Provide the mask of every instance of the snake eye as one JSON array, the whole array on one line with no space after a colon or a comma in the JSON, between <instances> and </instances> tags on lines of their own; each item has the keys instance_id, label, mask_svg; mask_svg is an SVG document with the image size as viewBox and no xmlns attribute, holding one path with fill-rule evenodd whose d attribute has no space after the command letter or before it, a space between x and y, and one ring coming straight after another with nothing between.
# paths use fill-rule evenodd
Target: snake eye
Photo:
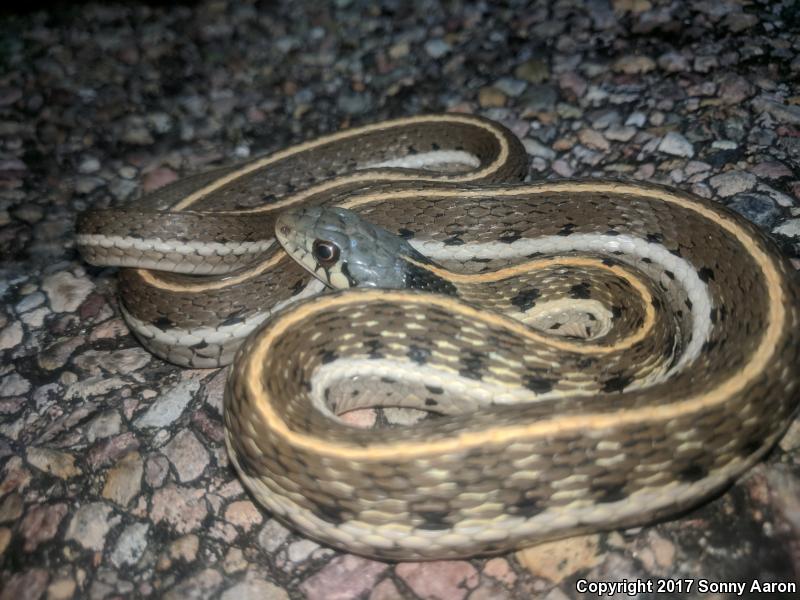
<instances>
[{"instance_id":1,"label":"snake eye","mask_svg":"<svg viewBox=\"0 0 800 600\"><path fill-rule=\"evenodd\" d=\"M329 266L335 263L340 258L340 248L335 244L329 241L321 240L315 240L312 247L312 252L315 259L323 266Z\"/></svg>"}]
</instances>

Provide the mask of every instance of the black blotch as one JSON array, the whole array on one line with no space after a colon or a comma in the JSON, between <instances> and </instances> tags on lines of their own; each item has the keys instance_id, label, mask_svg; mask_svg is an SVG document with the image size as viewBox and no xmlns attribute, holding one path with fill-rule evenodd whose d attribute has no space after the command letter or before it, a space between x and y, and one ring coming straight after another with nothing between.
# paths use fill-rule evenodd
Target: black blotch
<instances>
[{"instance_id":1,"label":"black blotch","mask_svg":"<svg viewBox=\"0 0 800 600\"><path fill-rule=\"evenodd\" d=\"M521 239L522 236L517 232L512 232L498 237L498 241L509 244Z\"/></svg>"},{"instance_id":2,"label":"black blotch","mask_svg":"<svg viewBox=\"0 0 800 600\"><path fill-rule=\"evenodd\" d=\"M509 506L509 513L527 517L532 517L540 513L547 507L541 504L537 498L527 498L523 497L519 500Z\"/></svg>"},{"instance_id":3,"label":"black blotch","mask_svg":"<svg viewBox=\"0 0 800 600\"><path fill-rule=\"evenodd\" d=\"M606 266L613 267L619 265L618 261L615 260L608 257L604 257L601 262Z\"/></svg>"},{"instance_id":4,"label":"black blotch","mask_svg":"<svg viewBox=\"0 0 800 600\"><path fill-rule=\"evenodd\" d=\"M445 246L452 246L463 245L464 241L460 238L457 236L453 236L442 241Z\"/></svg>"},{"instance_id":5,"label":"black blotch","mask_svg":"<svg viewBox=\"0 0 800 600\"><path fill-rule=\"evenodd\" d=\"M244 318L237 314L233 314L229 316L223 321L220 325L227 326L238 324L243 322Z\"/></svg>"},{"instance_id":6,"label":"black blotch","mask_svg":"<svg viewBox=\"0 0 800 600\"><path fill-rule=\"evenodd\" d=\"M409 145L407 149L409 155L416 155L418 152L413 146Z\"/></svg>"},{"instance_id":7,"label":"black blotch","mask_svg":"<svg viewBox=\"0 0 800 600\"><path fill-rule=\"evenodd\" d=\"M654 308L654 309L658 310L660 309L662 304L660 299L658 297L654 296L653 296L651 300L651 304Z\"/></svg>"},{"instance_id":8,"label":"black blotch","mask_svg":"<svg viewBox=\"0 0 800 600\"><path fill-rule=\"evenodd\" d=\"M398 230L398 234L401 238L406 239L410 239L414 237L415 236L415 232L411 230L405 228L401 228Z\"/></svg>"},{"instance_id":9,"label":"black blotch","mask_svg":"<svg viewBox=\"0 0 800 600\"><path fill-rule=\"evenodd\" d=\"M588 282L583 282L571 286L570 291L570 296L574 299L586 299L590 298L590 287Z\"/></svg>"},{"instance_id":10,"label":"black blotch","mask_svg":"<svg viewBox=\"0 0 800 600\"><path fill-rule=\"evenodd\" d=\"M624 490L624 486L616 484L608 484L606 485L602 485L592 486L591 491L593 495L598 503L608 503L617 502L626 498L627 496Z\"/></svg>"},{"instance_id":11,"label":"black blotch","mask_svg":"<svg viewBox=\"0 0 800 600\"><path fill-rule=\"evenodd\" d=\"M557 233L557 235L562 236L568 236L572 234L576 224L570 223L565 223L562 227Z\"/></svg>"},{"instance_id":12,"label":"black blotch","mask_svg":"<svg viewBox=\"0 0 800 600\"><path fill-rule=\"evenodd\" d=\"M654 243L661 243L663 239L662 235L658 233L647 233L646 238L649 242Z\"/></svg>"},{"instance_id":13,"label":"black blotch","mask_svg":"<svg viewBox=\"0 0 800 600\"><path fill-rule=\"evenodd\" d=\"M553 388L554 381L535 376L527 376L523 385L528 389L538 394L550 392Z\"/></svg>"},{"instance_id":14,"label":"black blotch","mask_svg":"<svg viewBox=\"0 0 800 600\"><path fill-rule=\"evenodd\" d=\"M664 273L670 280L674 280L675 278L675 276L673 272L669 270L665 270Z\"/></svg>"},{"instance_id":15,"label":"black blotch","mask_svg":"<svg viewBox=\"0 0 800 600\"><path fill-rule=\"evenodd\" d=\"M395 384L396 382L397 381L393 379L388 377L381 377L381 381L384 383L390 384Z\"/></svg>"},{"instance_id":16,"label":"black blotch","mask_svg":"<svg viewBox=\"0 0 800 600\"><path fill-rule=\"evenodd\" d=\"M208 347L208 343L204 340L201 340L201 341L197 343L190 346L192 349L199 350L204 349Z\"/></svg>"},{"instance_id":17,"label":"black blotch","mask_svg":"<svg viewBox=\"0 0 800 600\"><path fill-rule=\"evenodd\" d=\"M615 231L617 230L610 229L605 232L605 235L611 236L615 236L619 235L619 232Z\"/></svg>"},{"instance_id":18,"label":"black blotch","mask_svg":"<svg viewBox=\"0 0 800 600\"><path fill-rule=\"evenodd\" d=\"M540 297L541 293L538 288L531 288L529 289L520 291L511 299L511 303L522 311L526 311L536 304L536 300Z\"/></svg>"},{"instance_id":19,"label":"black blotch","mask_svg":"<svg viewBox=\"0 0 800 600\"><path fill-rule=\"evenodd\" d=\"M321 355L321 364L327 364L335 360L338 356L334 351L328 350L324 350Z\"/></svg>"},{"instance_id":20,"label":"black blotch","mask_svg":"<svg viewBox=\"0 0 800 600\"><path fill-rule=\"evenodd\" d=\"M369 357L372 359L380 359L385 357L381 351L382 347L382 343L377 339L364 340L364 345L368 348L369 352Z\"/></svg>"},{"instance_id":21,"label":"black blotch","mask_svg":"<svg viewBox=\"0 0 800 600\"><path fill-rule=\"evenodd\" d=\"M460 362L463 366L459 371L460 375L469 379L480 380L482 379L483 364L486 357L483 353L473 351L469 351L460 357Z\"/></svg>"},{"instance_id":22,"label":"black blotch","mask_svg":"<svg viewBox=\"0 0 800 600\"><path fill-rule=\"evenodd\" d=\"M341 263L341 272L346 278L348 282L348 287L357 287L358 283L356 279L352 275L349 269L348 263L346 261Z\"/></svg>"},{"instance_id":23,"label":"black blotch","mask_svg":"<svg viewBox=\"0 0 800 600\"><path fill-rule=\"evenodd\" d=\"M727 309L725 305L721 305L719 309L719 317L720 321L725 321L725 320L727 316Z\"/></svg>"},{"instance_id":24,"label":"black blotch","mask_svg":"<svg viewBox=\"0 0 800 600\"><path fill-rule=\"evenodd\" d=\"M174 326L174 323L166 317L162 316L156 320L152 322L155 326L163 331Z\"/></svg>"},{"instance_id":25,"label":"black blotch","mask_svg":"<svg viewBox=\"0 0 800 600\"><path fill-rule=\"evenodd\" d=\"M559 330L562 325L562 324L558 322L556 323L555 323L548 328L551 330Z\"/></svg>"},{"instance_id":26,"label":"black blotch","mask_svg":"<svg viewBox=\"0 0 800 600\"><path fill-rule=\"evenodd\" d=\"M694 463L689 466L678 473L678 477L683 481L690 482L695 482L704 478L707 474L707 469L696 463Z\"/></svg>"},{"instance_id":27,"label":"black blotch","mask_svg":"<svg viewBox=\"0 0 800 600\"><path fill-rule=\"evenodd\" d=\"M620 374L609 379L604 384L603 391L608 393L621 392L625 387L631 383L633 379L632 376Z\"/></svg>"},{"instance_id":28,"label":"black blotch","mask_svg":"<svg viewBox=\"0 0 800 600\"><path fill-rule=\"evenodd\" d=\"M612 306L612 317L615 319L620 318L622 314L622 310L621 307L614 305L616 306Z\"/></svg>"},{"instance_id":29,"label":"black blotch","mask_svg":"<svg viewBox=\"0 0 800 600\"><path fill-rule=\"evenodd\" d=\"M682 255L679 248L675 248L674 250L669 250L670 253L678 257L682 257Z\"/></svg>"},{"instance_id":30,"label":"black blotch","mask_svg":"<svg viewBox=\"0 0 800 600\"><path fill-rule=\"evenodd\" d=\"M435 399L431 398L426 398L425 401L425 405L428 406L436 406L439 404L438 403Z\"/></svg>"},{"instance_id":31,"label":"black blotch","mask_svg":"<svg viewBox=\"0 0 800 600\"><path fill-rule=\"evenodd\" d=\"M642 260L641 261L648 264L652 263L652 261L650 258L644 257L640 259Z\"/></svg>"},{"instance_id":32,"label":"black blotch","mask_svg":"<svg viewBox=\"0 0 800 600\"><path fill-rule=\"evenodd\" d=\"M743 456L748 456L754 453L759 450L762 446L762 441L757 437L753 437L755 438L749 439L741 448L739 453Z\"/></svg>"},{"instance_id":33,"label":"black blotch","mask_svg":"<svg viewBox=\"0 0 800 600\"><path fill-rule=\"evenodd\" d=\"M717 320L717 309L715 308L710 309L709 317L712 324L716 324Z\"/></svg>"},{"instance_id":34,"label":"black blotch","mask_svg":"<svg viewBox=\"0 0 800 600\"><path fill-rule=\"evenodd\" d=\"M331 505L319 504L316 506L317 510L315 512L319 517L327 522L334 524L339 524L343 522L342 514L343 512L341 508Z\"/></svg>"},{"instance_id":35,"label":"black blotch","mask_svg":"<svg viewBox=\"0 0 800 600\"><path fill-rule=\"evenodd\" d=\"M709 340L703 343L702 350L704 352L713 350L716 346L717 342L713 340Z\"/></svg>"},{"instance_id":36,"label":"black blotch","mask_svg":"<svg viewBox=\"0 0 800 600\"><path fill-rule=\"evenodd\" d=\"M575 364L580 369L585 369L591 366L598 361L597 359L590 357L584 357L577 360Z\"/></svg>"},{"instance_id":37,"label":"black blotch","mask_svg":"<svg viewBox=\"0 0 800 600\"><path fill-rule=\"evenodd\" d=\"M407 357L412 361L420 365L426 364L432 352L427 348L422 347L411 344L407 353Z\"/></svg>"},{"instance_id":38,"label":"black blotch","mask_svg":"<svg viewBox=\"0 0 800 600\"><path fill-rule=\"evenodd\" d=\"M293 285L291 289L291 295L293 296L301 292L303 289L305 285L305 280L303 279L298 279Z\"/></svg>"},{"instance_id":39,"label":"black blotch","mask_svg":"<svg viewBox=\"0 0 800 600\"><path fill-rule=\"evenodd\" d=\"M449 296L457 296L457 289L452 283L430 271L413 264L405 262L405 287L415 289L448 295Z\"/></svg>"},{"instance_id":40,"label":"black blotch","mask_svg":"<svg viewBox=\"0 0 800 600\"><path fill-rule=\"evenodd\" d=\"M703 267L697 271L699 277L704 283L708 283L709 279L714 279L714 272L711 268L707 267Z\"/></svg>"},{"instance_id":41,"label":"black blotch","mask_svg":"<svg viewBox=\"0 0 800 600\"><path fill-rule=\"evenodd\" d=\"M685 304L690 311L693 308L693 304L690 299L687 298L685 301Z\"/></svg>"},{"instance_id":42,"label":"black blotch","mask_svg":"<svg viewBox=\"0 0 800 600\"><path fill-rule=\"evenodd\" d=\"M432 142L431 145L432 150L437 151L441 148L440 147L436 142Z\"/></svg>"},{"instance_id":43,"label":"black blotch","mask_svg":"<svg viewBox=\"0 0 800 600\"><path fill-rule=\"evenodd\" d=\"M439 395L439 394L443 394L443 388L437 386L433 386L427 385L425 387L429 393Z\"/></svg>"},{"instance_id":44,"label":"black blotch","mask_svg":"<svg viewBox=\"0 0 800 600\"><path fill-rule=\"evenodd\" d=\"M448 529L452 526L445 521L445 520L449 513L448 511L421 511L417 513L424 519L424 523L417 526L421 529L432 530L441 530Z\"/></svg>"}]
</instances>

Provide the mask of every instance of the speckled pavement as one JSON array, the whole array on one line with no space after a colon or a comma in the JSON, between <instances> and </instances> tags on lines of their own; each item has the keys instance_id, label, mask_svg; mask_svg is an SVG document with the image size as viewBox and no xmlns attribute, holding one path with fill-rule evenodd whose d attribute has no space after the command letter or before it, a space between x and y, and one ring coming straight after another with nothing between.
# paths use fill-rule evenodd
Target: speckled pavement
<instances>
[{"instance_id":1,"label":"speckled pavement","mask_svg":"<svg viewBox=\"0 0 800 600\"><path fill-rule=\"evenodd\" d=\"M399 116L446 110L476 113L504 122L522 138L531 157L530 178L615 176L674 185L732 206L772 235L800 268L800 2L615 0L489 3L369 2L239 2L220 0L161 6L155 3L55 4L43 10L0 14L0 586L0 600L144 597L250 599L411 599L600 598L587 584L641 581L646 589L604 598L735 598L723 585L744 581L750 598L752 581L796 583L800 577L800 427L796 422L774 452L722 496L682 517L656 526L576 538L490 559L393 564L373 561L324 548L293 533L252 504L230 467L221 438L222 371L180 369L148 355L125 329L115 296L115 270L84 266L73 248L74 215L89 206L122 205L175 178L345 127ZM351 417L355 423L414 423L413 413L368 411ZM781 591L767 597L798 597Z\"/></svg>"}]
</instances>

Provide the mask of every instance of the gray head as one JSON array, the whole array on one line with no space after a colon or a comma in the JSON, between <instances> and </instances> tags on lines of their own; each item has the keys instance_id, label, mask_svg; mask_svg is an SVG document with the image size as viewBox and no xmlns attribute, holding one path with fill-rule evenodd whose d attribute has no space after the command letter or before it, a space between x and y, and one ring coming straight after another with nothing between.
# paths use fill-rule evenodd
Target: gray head
<instances>
[{"instance_id":1,"label":"gray head","mask_svg":"<svg viewBox=\"0 0 800 600\"><path fill-rule=\"evenodd\" d=\"M403 239L363 219L352 211L336 207L320 207L316 206L289 210L279 215L276 221L276 238L290 256L323 282L334 288L366 287L399 288L409 287L409 269L416 268L405 259L410 258L421 263L430 263Z\"/></svg>"}]
</instances>

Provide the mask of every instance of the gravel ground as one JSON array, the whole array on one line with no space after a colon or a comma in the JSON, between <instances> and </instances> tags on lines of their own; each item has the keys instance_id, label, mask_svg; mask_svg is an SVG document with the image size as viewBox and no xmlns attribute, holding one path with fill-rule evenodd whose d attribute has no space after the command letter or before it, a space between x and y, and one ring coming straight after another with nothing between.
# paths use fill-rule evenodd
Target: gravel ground
<instances>
[{"instance_id":1,"label":"gravel ground","mask_svg":"<svg viewBox=\"0 0 800 600\"><path fill-rule=\"evenodd\" d=\"M531 157L530 179L611 176L667 183L728 204L772 234L800 268L800 2L757 0L698 1L622 0L480 3L383 2L239 2L220 0L161 6L154 3L58 4L44 10L0 16L0 583L0 600L163 596L167 598L469 599L598 597L575 590L578 581L692 580L693 590L673 597L728 597L702 593L701 582L797 581L800 573L800 433L797 423L768 459L716 500L674 521L639 529L582 537L492 559L391 564L346 555L305 540L254 507L230 468L222 441L220 371L185 371L157 360L139 347L119 317L113 270L90 268L80 262L73 243L74 214L90 206L121 205L180 176L346 127L391 117L446 110L477 113L499 120L521 136Z\"/></svg>"}]
</instances>

